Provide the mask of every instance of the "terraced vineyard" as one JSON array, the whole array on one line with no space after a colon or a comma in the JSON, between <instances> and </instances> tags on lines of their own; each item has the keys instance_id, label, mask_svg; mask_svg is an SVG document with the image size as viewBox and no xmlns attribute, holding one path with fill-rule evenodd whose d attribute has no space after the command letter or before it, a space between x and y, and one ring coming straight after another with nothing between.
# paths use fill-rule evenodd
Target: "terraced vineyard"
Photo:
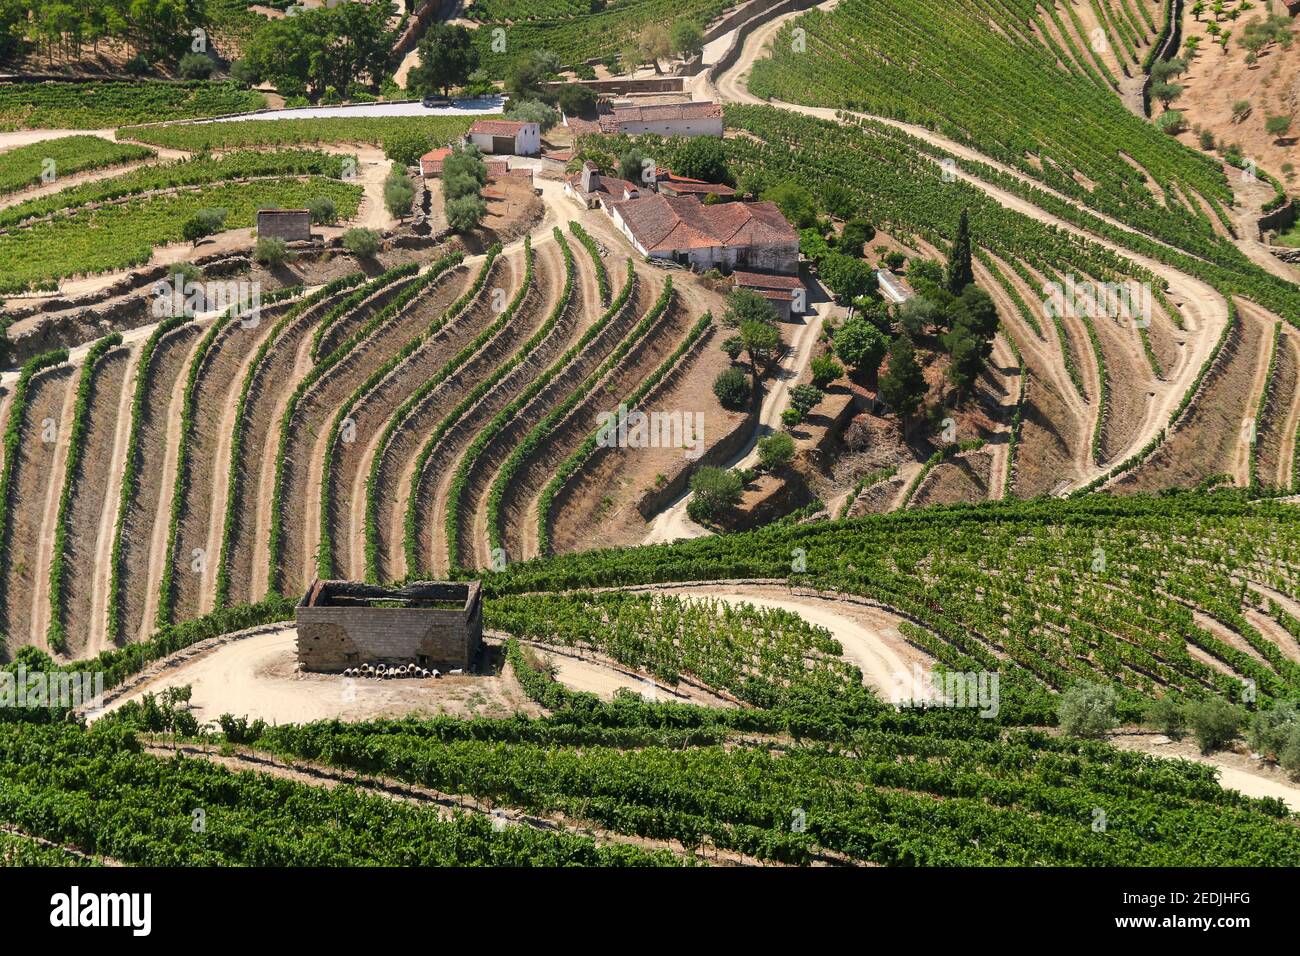
<instances>
[{"instance_id":1,"label":"terraced vineyard","mask_svg":"<svg viewBox=\"0 0 1300 956\"><path fill-rule=\"evenodd\" d=\"M669 350L700 316L667 309L665 280L612 261L556 228L553 233L474 257L451 251L423 266L400 266L371 278L355 273L309 293L293 289L266 299L255 321L236 313L166 320L129 347L107 338L75 365L59 353L31 365L15 410L9 540L43 544L7 567L5 614L11 640L80 658L217 609L256 602L269 593L299 593L315 576L345 574L388 581L435 565L471 569L491 566L495 536L535 540L540 451L521 445L528 432L558 405L572 414L547 441L547 455L572 452L594 425L593 388L640 380L652 365L647 341ZM491 492L507 460L529 484L515 483L504 509ZM421 535L407 535L411 502L419 502ZM65 435L74 436L78 456L70 462ZM607 303L611 277L619 292Z\"/></svg>"},{"instance_id":2,"label":"terraced vineyard","mask_svg":"<svg viewBox=\"0 0 1300 956\"><path fill-rule=\"evenodd\" d=\"M118 143L93 136L67 189L32 180L40 152L78 157L76 136L1 151L0 291L19 297L3 328L26 352L73 310L92 333L7 371L0 382L0 625L8 665L105 676L109 708L0 707L0 860L64 864L1291 866L1300 865L1300 508L1300 283L1242 230L1262 211L1243 204L1230 165L1178 143L1143 115L1144 84L1172 29L1156 0L845 0L777 15L741 32L725 66L686 80L727 102L722 141L580 136L575 163L627 164L633 149L674 170L718 158L737 187L804 215L800 263L817 315L775 324L731 320L744 304L723 279L634 256L616 219L572 203L554 158L529 159L529 183L490 183L495 211L476 228L444 229L437 179L418 181L414 209L388 203L377 145L406 132L458 139L470 117L349 117L121 126L261 102L226 83L96 85L103 102L0 87L0 122L118 125ZM382 683L295 666L294 603L317 581L480 581L486 646L469 663L429 676L421 659ZM489 76L505 76L519 51L549 51L564 67L629 51L678 17L705 24L731 8L722 2L480 0L464 7ZM338 215L299 264L225 237L213 272L274 280L252 317L237 306L177 317L152 314L148 287L111 278L129 266L182 258L199 209L224 209L223 233L247 227L261 206L323 206ZM618 407L703 413L707 471L671 442L643 456L604 441L597 422ZM887 265L919 291L918 302L892 309L838 290L831 250L867 276ZM975 289L988 297L980 372L962 384L956 356ZM1143 297L1116 312L1075 293L1120 287ZM907 356L920 354L917 412L906 412ZM236 34L257 14L227 4L220 13ZM501 26L510 54L489 46Z\"/></svg>"}]
</instances>

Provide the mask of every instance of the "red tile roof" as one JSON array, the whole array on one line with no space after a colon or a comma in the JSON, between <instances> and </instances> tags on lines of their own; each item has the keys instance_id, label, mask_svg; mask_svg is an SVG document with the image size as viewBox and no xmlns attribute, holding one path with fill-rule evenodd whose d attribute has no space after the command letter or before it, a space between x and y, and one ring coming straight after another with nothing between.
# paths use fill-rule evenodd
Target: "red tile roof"
<instances>
[{"instance_id":1,"label":"red tile roof","mask_svg":"<svg viewBox=\"0 0 1300 956\"><path fill-rule=\"evenodd\" d=\"M612 113L603 115L600 120L601 130L607 132L617 132L621 125L628 124L721 118L723 109L719 104L706 101L701 102L658 104L615 108Z\"/></svg>"},{"instance_id":2,"label":"red tile roof","mask_svg":"<svg viewBox=\"0 0 1300 956\"><path fill-rule=\"evenodd\" d=\"M796 291L802 291L804 287L800 279L795 276L776 275L735 270L732 274L733 284L738 287L752 290L766 299L774 301L793 302Z\"/></svg>"},{"instance_id":3,"label":"red tile roof","mask_svg":"<svg viewBox=\"0 0 1300 956\"><path fill-rule=\"evenodd\" d=\"M725 246L747 246L798 243L798 235L773 202L719 204L708 207L692 197L671 197L658 194L616 203L615 207L640 244L650 251L668 251Z\"/></svg>"},{"instance_id":4,"label":"red tile roof","mask_svg":"<svg viewBox=\"0 0 1300 956\"><path fill-rule=\"evenodd\" d=\"M731 274L735 284L748 288L761 289L759 288L778 289L792 291L803 288L802 280L795 276L780 275L736 270Z\"/></svg>"},{"instance_id":5,"label":"red tile roof","mask_svg":"<svg viewBox=\"0 0 1300 956\"><path fill-rule=\"evenodd\" d=\"M422 174L427 178L441 175L444 160L451 153L451 149L445 147L432 150L420 157L419 161Z\"/></svg>"},{"instance_id":6,"label":"red tile roof","mask_svg":"<svg viewBox=\"0 0 1300 956\"><path fill-rule=\"evenodd\" d=\"M477 120L469 128L468 133L473 134L479 134L499 136L516 136L527 124L522 121L498 120Z\"/></svg>"}]
</instances>

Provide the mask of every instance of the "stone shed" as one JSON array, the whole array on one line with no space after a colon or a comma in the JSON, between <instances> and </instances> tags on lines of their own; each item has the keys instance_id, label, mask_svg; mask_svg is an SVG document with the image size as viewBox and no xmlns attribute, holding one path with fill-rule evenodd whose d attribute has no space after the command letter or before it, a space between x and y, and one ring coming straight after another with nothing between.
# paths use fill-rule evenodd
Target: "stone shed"
<instances>
[{"instance_id":1,"label":"stone shed","mask_svg":"<svg viewBox=\"0 0 1300 956\"><path fill-rule=\"evenodd\" d=\"M307 671L338 672L352 666L409 664L440 669L469 668L478 653L482 633L481 586L479 582L416 582L400 588L389 588L357 582L316 580L296 608L298 661Z\"/></svg>"},{"instance_id":2,"label":"stone shed","mask_svg":"<svg viewBox=\"0 0 1300 956\"><path fill-rule=\"evenodd\" d=\"M287 242L300 241L309 241L311 237L311 226L310 211L306 209L261 209L257 215L257 237L270 237L282 239Z\"/></svg>"}]
</instances>

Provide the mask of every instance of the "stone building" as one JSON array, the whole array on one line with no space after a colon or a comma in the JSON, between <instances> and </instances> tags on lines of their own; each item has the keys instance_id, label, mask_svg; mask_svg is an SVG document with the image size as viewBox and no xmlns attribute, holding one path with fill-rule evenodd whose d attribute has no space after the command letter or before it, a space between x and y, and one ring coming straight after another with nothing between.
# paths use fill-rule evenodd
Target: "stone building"
<instances>
[{"instance_id":1,"label":"stone building","mask_svg":"<svg viewBox=\"0 0 1300 956\"><path fill-rule=\"evenodd\" d=\"M261 209L257 215L257 237L272 237L290 241L309 241L311 237L311 226L310 211L306 209Z\"/></svg>"},{"instance_id":2,"label":"stone building","mask_svg":"<svg viewBox=\"0 0 1300 956\"><path fill-rule=\"evenodd\" d=\"M727 272L736 269L792 274L798 270L800 237L773 202L726 202L706 205L693 196L681 197L652 194L622 201L608 201L604 204L615 224L641 255L680 263L702 271L714 268Z\"/></svg>"},{"instance_id":3,"label":"stone building","mask_svg":"<svg viewBox=\"0 0 1300 956\"><path fill-rule=\"evenodd\" d=\"M400 665L409 664L445 670L470 667L478 652L482 636L481 587L480 582L416 582L400 588L388 588L356 582L316 580L296 608L298 662L309 671L338 672L346 668L368 664Z\"/></svg>"}]
</instances>

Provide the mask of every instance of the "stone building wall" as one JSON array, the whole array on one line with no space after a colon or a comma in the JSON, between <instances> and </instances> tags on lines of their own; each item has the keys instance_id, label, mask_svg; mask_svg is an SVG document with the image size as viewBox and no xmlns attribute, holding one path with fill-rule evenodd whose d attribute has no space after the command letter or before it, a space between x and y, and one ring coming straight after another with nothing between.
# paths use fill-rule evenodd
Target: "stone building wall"
<instances>
[{"instance_id":1,"label":"stone building wall","mask_svg":"<svg viewBox=\"0 0 1300 956\"><path fill-rule=\"evenodd\" d=\"M329 604L328 589L344 582L318 582L296 610L299 661L306 670L332 672L366 664L414 664L444 670L469 667L478 653L482 630L480 588L477 581L469 585L466 609L404 607L338 606ZM325 598L313 600L325 588ZM467 588L461 584L459 589L463 595Z\"/></svg>"}]
</instances>

